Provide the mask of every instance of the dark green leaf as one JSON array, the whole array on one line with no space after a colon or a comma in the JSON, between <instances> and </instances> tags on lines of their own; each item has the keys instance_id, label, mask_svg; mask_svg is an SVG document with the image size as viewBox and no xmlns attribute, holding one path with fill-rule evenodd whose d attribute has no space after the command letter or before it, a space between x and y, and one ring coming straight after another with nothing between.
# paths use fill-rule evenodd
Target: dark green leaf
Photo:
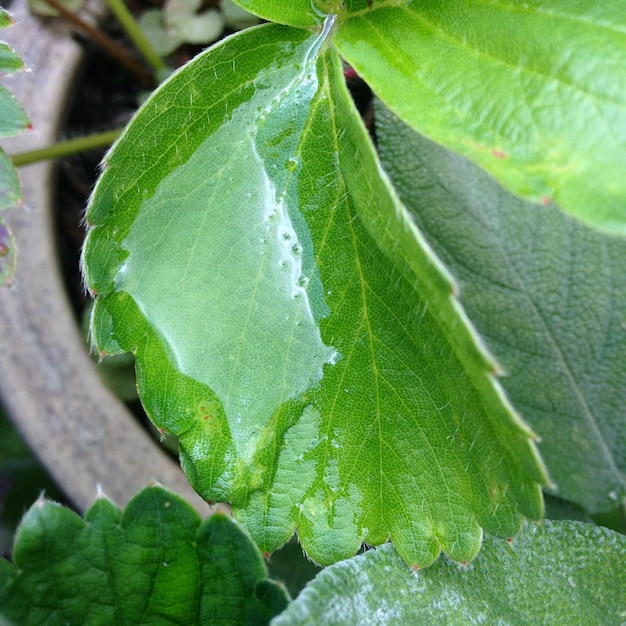
<instances>
[{"instance_id":1,"label":"dark green leaf","mask_svg":"<svg viewBox=\"0 0 626 626\"><path fill-rule=\"evenodd\" d=\"M84 520L66 508L40 498L24 517L17 535L13 553L15 568L0 560L0 617L24 626L47 624L190 624L266 624L287 605L287 594L268 580L262 556L234 520L218 513L203 522L185 501L160 486L144 488L131 500L123 513L108 499L100 497L86 513Z\"/></svg>"},{"instance_id":2,"label":"dark green leaf","mask_svg":"<svg viewBox=\"0 0 626 626\"><path fill-rule=\"evenodd\" d=\"M389 624L421 624L453 626L466 626L476 624L498 624L502 626L521 626L555 624L574 626L621 624L626 616L624 593L626 589L626 537L606 529L578 522L546 522L540 525L527 524L512 542L491 538L486 541L480 555L469 566L461 567L445 559L418 573L411 572L389 545L330 567L316 577L282 615L272 620L272 626L324 626L354 624L361 626Z\"/></svg>"},{"instance_id":3,"label":"dark green leaf","mask_svg":"<svg viewBox=\"0 0 626 626\"><path fill-rule=\"evenodd\" d=\"M391 536L406 561L423 567L443 550L459 561L471 559L478 551L483 530L506 536L516 533L522 513L537 518L543 509L537 483L545 479L524 425L517 421L485 373L491 362L480 353L452 295L452 285L391 191L345 89L340 61L327 47L328 21L321 35L270 25L243 32L201 55L165 83L140 112L108 156L87 215L91 225L84 256L87 283L98 295L91 326L99 352L136 351L139 394L157 426L180 437L183 465L194 487L208 500L228 500L263 551L271 552L284 543L298 526L302 545L316 561L327 563L353 555L363 541L378 545ZM397 237L399 253L382 254L369 232Z\"/></svg>"},{"instance_id":4,"label":"dark green leaf","mask_svg":"<svg viewBox=\"0 0 626 626\"><path fill-rule=\"evenodd\" d=\"M339 50L381 98L399 117L429 138L464 155L492 173L513 193L545 203L555 200L566 212L606 230L626 234L626 14L622 0L591 2L564 0L534 0L527 2L503 3L462 0L451 2L413 0L406 6L387 6L340 21L335 38Z\"/></svg>"},{"instance_id":5,"label":"dark green leaf","mask_svg":"<svg viewBox=\"0 0 626 626\"><path fill-rule=\"evenodd\" d=\"M377 116L381 156L398 192L434 248L459 281L462 304L507 374L501 380L512 402L542 438L541 450L561 497L574 501L591 512L610 509L626 495L626 430L623 413L626 400L626 241L587 228L551 207L532 206L510 195L483 171L415 133L387 111L379 108Z\"/></svg>"}]
</instances>

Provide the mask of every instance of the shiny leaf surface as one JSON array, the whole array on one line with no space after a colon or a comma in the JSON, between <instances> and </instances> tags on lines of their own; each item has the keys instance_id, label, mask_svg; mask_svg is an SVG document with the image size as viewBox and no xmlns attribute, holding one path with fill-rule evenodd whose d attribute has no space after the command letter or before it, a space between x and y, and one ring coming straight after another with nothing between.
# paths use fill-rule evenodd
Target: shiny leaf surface
<instances>
[{"instance_id":1,"label":"shiny leaf surface","mask_svg":"<svg viewBox=\"0 0 626 626\"><path fill-rule=\"evenodd\" d=\"M106 497L99 497L85 514L84 520L68 509L42 498L33 505L23 519L16 537L13 554L15 566L0 559L0 621L27 626L46 624L87 624L94 625L123 624L266 624L286 606L288 598L281 587L269 580L262 557L245 532L230 518L219 513L202 522L199 516L184 500L158 485L142 489L122 511Z\"/></svg>"},{"instance_id":2,"label":"shiny leaf surface","mask_svg":"<svg viewBox=\"0 0 626 626\"><path fill-rule=\"evenodd\" d=\"M270 24L238 34L196 58L153 95L110 153L87 214L91 227L83 257L87 284L98 296L92 320L93 338L102 354L135 350L140 396L156 425L179 436L184 469L193 485L208 500L228 500L264 552L276 549L298 528L302 544L312 558L326 564L353 555L363 540L376 545L390 537L409 564L427 566L442 549L459 562L473 558L480 547L482 529L505 537L515 533L523 515L541 516L540 481L546 480L524 425L516 419L484 370L489 364L481 355L468 357L473 336L451 298L452 285L418 232L410 229L399 238L399 253L382 254L372 234L403 232L409 218L389 186L345 88L340 60L328 45L331 20L318 35Z\"/></svg>"},{"instance_id":3,"label":"shiny leaf surface","mask_svg":"<svg viewBox=\"0 0 626 626\"><path fill-rule=\"evenodd\" d=\"M566 212L605 230L626 234L626 72L626 14L621 0L594 2L563 0L536 0L522 3L459 1L412 0L405 6L387 6L360 13L340 22L335 38L338 49L381 98L401 118L425 136L465 156L493 174L511 191L534 201L548 203L553 200Z\"/></svg>"},{"instance_id":4,"label":"shiny leaf surface","mask_svg":"<svg viewBox=\"0 0 626 626\"><path fill-rule=\"evenodd\" d=\"M411 573L389 545L327 568L311 582L285 612L271 622L273 626L326 626L350 624L368 625L393 624L430 624L448 626L464 626L478 624L498 624L504 626L525 626L533 624L620 624L624 617L624 590L626 586L626 537L606 529L578 522L546 522L538 526L528 523L511 543L500 539L488 538L480 555L468 566L462 567L443 559L423 572Z\"/></svg>"},{"instance_id":5,"label":"shiny leaf surface","mask_svg":"<svg viewBox=\"0 0 626 626\"><path fill-rule=\"evenodd\" d=\"M501 380L511 401L542 438L540 448L560 497L572 500L592 513L607 510L626 497L626 427L623 408L626 404L626 272L626 240L592 230L551 207L537 207L510 195L482 170L422 137L382 107L377 110L377 133L381 157L397 191L432 245L458 280L462 304L507 374Z\"/></svg>"}]
</instances>

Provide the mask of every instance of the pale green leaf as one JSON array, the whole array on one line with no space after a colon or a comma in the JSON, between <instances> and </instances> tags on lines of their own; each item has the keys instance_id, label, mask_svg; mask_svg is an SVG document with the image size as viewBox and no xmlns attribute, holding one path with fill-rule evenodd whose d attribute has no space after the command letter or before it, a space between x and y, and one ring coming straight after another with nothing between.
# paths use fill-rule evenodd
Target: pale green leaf
<instances>
[{"instance_id":1,"label":"pale green leaf","mask_svg":"<svg viewBox=\"0 0 626 626\"><path fill-rule=\"evenodd\" d=\"M11 284L15 269L16 252L15 241L13 236L4 221L0 218L0 286Z\"/></svg>"},{"instance_id":2,"label":"pale green leaf","mask_svg":"<svg viewBox=\"0 0 626 626\"><path fill-rule=\"evenodd\" d=\"M335 39L339 51L397 115L428 138L464 155L493 174L512 192L544 204L554 200L562 209L591 224L610 231L626 234L626 14L622 0L595 2L564 0L534 0L527 2L504 2L412 0L406 7L388 6L360 13L339 23Z\"/></svg>"},{"instance_id":3,"label":"pale green leaf","mask_svg":"<svg viewBox=\"0 0 626 626\"><path fill-rule=\"evenodd\" d=\"M428 569L415 573L410 571L389 545L327 568L292 602L285 612L272 621L272 626L326 626L354 624L361 626L396 624L427 624L447 626L489 624L516 626L563 624L570 626L619 625L626 619L626 537L606 529L578 522L546 522L540 525L527 524L512 542L491 538L487 539L481 553L469 566L461 567L443 558Z\"/></svg>"},{"instance_id":4,"label":"pale green leaf","mask_svg":"<svg viewBox=\"0 0 626 626\"><path fill-rule=\"evenodd\" d=\"M377 111L377 127L381 157L401 197L434 248L458 280L462 304L507 374L500 380L512 402L542 438L540 448L560 497L572 500L591 512L608 510L626 495L626 423L624 416L626 396L626 240L601 233L584 226L553 208L532 205L510 195L484 172L466 160L425 139L381 107Z\"/></svg>"},{"instance_id":5,"label":"pale green leaf","mask_svg":"<svg viewBox=\"0 0 626 626\"><path fill-rule=\"evenodd\" d=\"M5 43L0 41L0 75L9 75L17 71L23 70L25 67L23 61L12 48Z\"/></svg>"},{"instance_id":6,"label":"pale green leaf","mask_svg":"<svg viewBox=\"0 0 626 626\"><path fill-rule=\"evenodd\" d=\"M11 159L0 149L0 210L12 207L20 203L22 197L21 192L21 187L18 175L16 170L12 163Z\"/></svg>"},{"instance_id":7,"label":"pale green leaf","mask_svg":"<svg viewBox=\"0 0 626 626\"><path fill-rule=\"evenodd\" d=\"M27 116L22 107L14 96L4 87L0 85L0 137L12 136L20 133L26 130L29 126L29 121Z\"/></svg>"},{"instance_id":8,"label":"pale green leaf","mask_svg":"<svg viewBox=\"0 0 626 626\"><path fill-rule=\"evenodd\" d=\"M286 606L288 599L284 590L268 579L263 559L244 531L230 518L218 513L202 523L196 512L181 498L159 486L142 489L122 512L107 498L99 497L82 518L66 508L44 499L38 500L25 515L16 536L13 554L15 567L0 559L0 617L22 626L39 626L43 624L87 624L91 626L117 624L266 624Z\"/></svg>"},{"instance_id":9,"label":"pale green leaf","mask_svg":"<svg viewBox=\"0 0 626 626\"><path fill-rule=\"evenodd\" d=\"M101 354L135 350L140 397L157 426L180 437L183 466L194 487L208 500L228 500L264 552L278 548L298 529L301 542L313 559L326 564L353 555L363 541L380 545L390 536L407 562L421 566L432 562L441 548L458 561L471 560L479 548L483 530L505 536L515 533L523 515L541 516L541 497L537 482L545 479L524 425L517 421L484 371L490 362L479 352L451 295L453 287L415 229L405 232L408 216L391 191L344 87L341 63L326 42L332 22L318 35L273 25L242 32L201 55L165 83L145 105L108 156L86 217L92 225L83 255L87 284L98 296L92 320L93 337ZM384 256L369 233L400 235L397 252Z\"/></svg>"}]
</instances>

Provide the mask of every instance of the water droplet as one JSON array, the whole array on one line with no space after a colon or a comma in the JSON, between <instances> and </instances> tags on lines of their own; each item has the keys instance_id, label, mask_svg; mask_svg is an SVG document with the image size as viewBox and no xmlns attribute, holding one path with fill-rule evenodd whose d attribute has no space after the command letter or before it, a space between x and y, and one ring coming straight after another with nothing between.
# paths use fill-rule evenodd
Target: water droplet
<instances>
[{"instance_id":1,"label":"water droplet","mask_svg":"<svg viewBox=\"0 0 626 626\"><path fill-rule=\"evenodd\" d=\"M292 252L296 255L300 255L302 252L302 246L298 243L294 243L291 248Z\"/></svg>"},{"instance_id":2,"label":"water droplet","mask_svg":"<svg viewBox=\"0 0 626 626\"><path fill-rule=\"evenodd\" d=\"M305 288L308 286L309 282L309 278L305 276L301 276L298 280L298 285L301 287Z\"/></svg>"},{"instance_id":3,"label":"water droplet","mask_svg":"<svg viewBox=\"0 0 626 626\"><path fill-rule=\"evenodd\" d=\"M291 238L291 234L288 232L284 232L282 236L284 240L290 240Z\"/></svg>"},{"instance_id":4,"label":"water droplet","mask_svg":"<svg viewBox=\"0 0 626 626\"><path fill-rule=\"evenodd\" d=\"M290 158L285 163L285 167L288 171L293 172L297 169L298 165L298 163L296 159Z\"/></svg>"}]
</instances>

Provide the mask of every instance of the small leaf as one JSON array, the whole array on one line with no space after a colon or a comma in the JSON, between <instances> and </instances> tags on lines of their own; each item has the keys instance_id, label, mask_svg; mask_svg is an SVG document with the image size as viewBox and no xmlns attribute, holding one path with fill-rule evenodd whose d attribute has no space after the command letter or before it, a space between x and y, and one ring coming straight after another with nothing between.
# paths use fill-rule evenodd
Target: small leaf
<instances>
[{"instance_id":1,"label":"small leaf","mask_svg":"<svg viewBox=\"0 0 626 626\"><path fill-rule=\"evenodd\" d=\"M7 76L19 71L24 70L25 68L23 61L12 48L3 42L0 42L0 76Z\"/></svg>"},{"instance_id":2,"label":"small leaf","mask_svg":"<svg viewBox=\"0 0 626 626\"><path fill-rule=\"evenodd\" d=\"M0 286L11 284L15 269L16 254L14 237L2 219L0 219Z\"/></svg>"},{"instance_id":3,"label":"small leaf","mask_svg":"<svg viewBox=\"0 0 626 626\"><path fill-rule=\"evenodd\" d=\"M10 208L20 203L22 196L21 186L17 172L10 158L0 149L0 210Z\"/></svg>"},{"instance_id":4,"label":"small leaf","mask_svg":"<svg viewBox=\"0 0 626 626\"><path fill-rule=\"evenodd\" d=\"M543 510L539 485L545 478L525 425L518 421L487 374L488 358L479 354L439 263L417 232L407 227L408 216L391 191L346 91L340 59L327 45L332 20L317 34L270 24L243 32L206 51L168 80L144 106L108 156L87 214L91 227L84 251L85 280L98 295L91 326L99 352L136 351L139 394L156 426L180 436L182 464L191 482L206 500L228 500L263 551L273 552L299 528L300 541L313 559L326 564L355 554L362 541L379 545L391 536L406 561L422 566L431 563L442 549L459 561L472 559L480 548L482 529L507 537L517 531L523 514L538 518ZM402 253L385 256L370 233L384 230Z\"/></svg>"},{"instance_id":5,"label":"small leaf","mask_svg":"<svg viewBox=\"0 0 626 626\"><path fill-rule=\"evenodd\" d=\"M13 552L15 568L0 560L0 617L25 626L52 623L95 624L197 624L265 624L285 607L288 599L284 591L268 580L262 556L234 520L218 513L203 522L185 501L160 486L144 488L128 504L123 514L109 499L100 496L85 514L85 520L60 505L40 499L27 512L18 531Z\"/></svg>"},{"instance_id":6,"label":"small leaf","mask_svg":"<svg viewBox=\"0 0 626 626\"><path fill-rule=\"evenodd\" d=\"M537 202L555 201L564 211L605 230L626 234L626 73L626 15L622 0L607 0L603 2L572 2L568 0L536 0L519 4L475 1L446 2L412 0L405 6L388 6L360 13L339 23L335 37L337 48L391 110L423 135L464 155L491 173L512 192Z\"/></svg>"},{"instance_id":7,"label":"small leaf","mask_svg":"<svg viewBox=\"0 0 626 626\"><path fill-rule=\"evenodd\" d=\"M624 593L626 586L626 537L607 529L578 522L546 522L540 525L527 524L511 543L500 539L488 538L480 554L470 565L462 567L443 559L426 570L415 573L409 571L390 544L327 568L310 583L284 613L272 621L272 626L309 626L404 624L429 624L447 626L465 626L477 624L498 624L505 626L536 624L622 624L625 616Z\"/></svg>"},{"instance_id":8,"label":"small leaf","mask_svg":"<svg viewBox=\"0 0 626 626\"><path fill-rule=\"evenodd\" d=\"M1 7L0 8L0 29L10 26L11 26L14 22L12 18L8 12Z\"/></svg>"},{"instance_id":9,"label":"small leaf","mask_svg":"<svg viewBox=\"0 0 626 626\"><path fill-rule=\"evenodd\" d=\"M626 404L626 240L594 231L553 208L532 205L507 193L488 175L468 161L427 140L380 106L376 115L380 154L396 189L422 231L459 282L461 300L469 316L507 374L500 379L512 403L543 439L540 448L560 497L572 500L592 513L608 510L626 496L626 434L623 409Z\"/></svg>"},{"instance_id":10,"label":"small leaf","mask_svg":"<svg viewBox=\"0 0 626 626\"><path fill-rule=\"evenodd\" d=\"M27 116L23 109L14 96L5 88L0 85L0 137L12 136L21 133L29 127L29 121Z\"/></svg>"}]
</instances>

